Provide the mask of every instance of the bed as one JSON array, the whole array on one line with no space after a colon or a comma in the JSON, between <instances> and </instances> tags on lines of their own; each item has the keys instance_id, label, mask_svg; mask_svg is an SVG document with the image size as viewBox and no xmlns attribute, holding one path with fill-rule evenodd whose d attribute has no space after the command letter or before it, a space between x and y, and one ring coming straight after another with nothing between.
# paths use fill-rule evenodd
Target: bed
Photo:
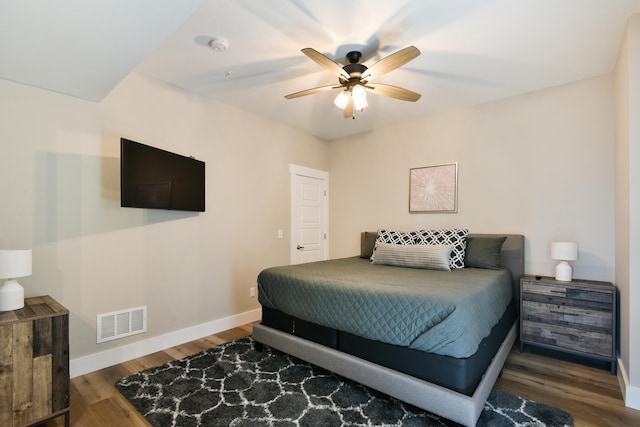
<instances>
[{"instance_id":1,"label":"bed","mask_svg":"<svg viewBox=\"0 0 640 427\"><path fill-rule=\"evenodd\" d=\"M262 322L254 326L253 337L257 345L268 345L411 404L467 426L475 426L487 398L516 339L520 277L524 268L524 236L512 234L465 234L466 256L471 256L490 247L482 244L492 242L495 253L491 262L484 258L467 263L475 267L454 268L452 251L450 269L430 270L371 262L368 257L380 232L363 232L361 238L361 256L265 269L258 277L259 299L262 305ZM383 259L382 251L373 258ZM423 293L430 294L429 300L423 299ZM496 301L496 308L488 308ZM474 309L472 301L479 302Z\"/></svg>"}]
</instances>

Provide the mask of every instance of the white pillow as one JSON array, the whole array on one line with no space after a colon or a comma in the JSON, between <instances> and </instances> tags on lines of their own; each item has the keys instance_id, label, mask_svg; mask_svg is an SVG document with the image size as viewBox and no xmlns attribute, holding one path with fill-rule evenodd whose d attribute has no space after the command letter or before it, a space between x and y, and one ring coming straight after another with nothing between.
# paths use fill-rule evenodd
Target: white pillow
<instances>
[{"instance_id":1,"label":"white pillow","mask_svg":"<svg viewBox=\"0 0 640 427\"><path fill-rule=\"evenodd\" d=\"M376 242L376 247L373 255L371 259L373 264L386 265L415 268L450 271L449 260L453 245L410 245L392 244Z\"/></svg>"}]
</instances>

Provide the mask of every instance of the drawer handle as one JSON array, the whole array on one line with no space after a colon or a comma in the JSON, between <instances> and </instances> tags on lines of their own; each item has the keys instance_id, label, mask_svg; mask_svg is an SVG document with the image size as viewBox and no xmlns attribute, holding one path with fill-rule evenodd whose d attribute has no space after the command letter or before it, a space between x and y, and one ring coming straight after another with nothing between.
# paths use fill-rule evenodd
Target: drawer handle
<instances>
[{"instance_id":1,"label":"drawer handle","mask_svg":"<svg viewBox=\"0 0 640 427\"><path fill-rule=\"evenodd\" d=\"M550 292L554 294L565 295L566 293L566 291L558 290L551 289Z\"/></svg>"},{"instance_id":2,"label":"drawer handle","mask_svg":"<svg viewBox=\"0 0 640 427\"><path fill-rule=\"evenodd\" d=\"M563 312L559 311L551 310L550 311L551 314L555 314L571 316L579 316L579 314L575 313L571 313Z\"/></svg>"},{"instance_id":3,"label":"drawer handle","mask_svg":"<svg viewBox=\"0 0 640 427\"><path fill-rule=\"evenodd\" d=\"M561 336L569 338L576 336L568 333L564 333L555 331L551 331L551 334L554 335Z\"/></svg>"}]
</instances>

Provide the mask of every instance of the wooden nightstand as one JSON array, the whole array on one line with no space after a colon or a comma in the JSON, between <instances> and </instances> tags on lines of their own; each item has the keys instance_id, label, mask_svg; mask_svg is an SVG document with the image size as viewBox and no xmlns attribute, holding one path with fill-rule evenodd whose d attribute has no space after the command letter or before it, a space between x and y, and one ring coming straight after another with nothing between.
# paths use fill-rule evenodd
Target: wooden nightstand
<instances>
[{"instance_id":1,"label":"wooden nightstand","mask_svg":"<svg viewBox=\"0 0 640 427\"><path fill-rule=\"evenodd\" d=\"M611 373L616 374L616 288L611 283L575 279L569 282L558 281L551 277L535 276L521 276L521 299L520 350L522 351L525 344L553 349L609 362L611 366Z\"/></svg>"},{"instance_id":2,"label":"wooden nightstand","mask_svg":"<svg viewBox=\"0 0 640 427\"><path fill-rule=\"evenodd\" d=\"M0 426L7 427L29 426L40 423L46 420L64 415L65 425L69 427L70 388L69 365L69 345L68 310L48 296L25 298L25 307L12 311L0 312Z\"/></svg>"}]
</instances>

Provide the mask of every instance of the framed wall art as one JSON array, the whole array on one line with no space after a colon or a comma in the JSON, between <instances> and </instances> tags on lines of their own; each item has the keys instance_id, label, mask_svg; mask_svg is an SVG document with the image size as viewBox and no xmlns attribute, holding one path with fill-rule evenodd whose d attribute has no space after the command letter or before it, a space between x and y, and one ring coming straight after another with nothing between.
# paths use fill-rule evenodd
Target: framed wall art
<instances>
[{"instance_id":1,"label":"framed wall art","mask_svg":"<svg viewBox=\"0 0 640 427\"><path fill-rule=\"evenodd\" d=\"M410 169L410 179L409 212L414 213L424 212L429 213L453 213L457 212L457 187L458 163L448 164L416 168Z\"/></svg>"}]
</instances>

